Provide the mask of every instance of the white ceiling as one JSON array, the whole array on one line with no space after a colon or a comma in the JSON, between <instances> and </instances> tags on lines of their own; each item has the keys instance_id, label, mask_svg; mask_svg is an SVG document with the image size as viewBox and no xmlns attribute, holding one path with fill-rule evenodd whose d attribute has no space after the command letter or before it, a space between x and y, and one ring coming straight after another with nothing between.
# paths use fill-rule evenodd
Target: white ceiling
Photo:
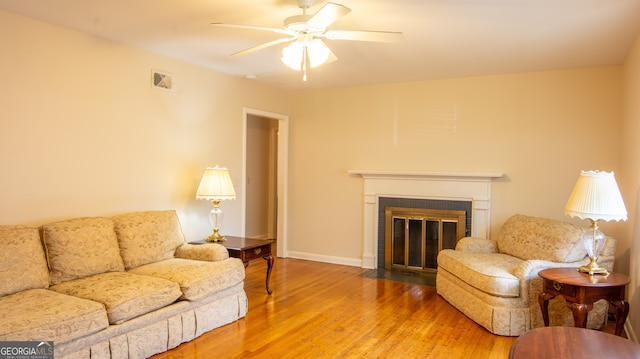
<instances>
[{"instance_id":1,"label":"white ceiling","mask_svg":"<svg viewBox=\"0 0 640 359\"><path fill-rule=\"evenodd\" d=\"M302 81L302 74L290 69L280 62L283 44L239 57L230 57L232 53L278 38L283 35L253 30L211 27L211 21L280 28L285 17L302 14L295 0L0 0L0 9L118 41L236 76L257 75L256 81L288 89L323 88L411 81L622 64L640 29L640 0L331 0L351 8L351 12L332 25L329 29L399 31L404 33L404 40L398 44L329 40L325 41L339 59L309 71L307 83ZM315 13L327 1L317 0L308 13Z\"/></svg>"}]
</instances>

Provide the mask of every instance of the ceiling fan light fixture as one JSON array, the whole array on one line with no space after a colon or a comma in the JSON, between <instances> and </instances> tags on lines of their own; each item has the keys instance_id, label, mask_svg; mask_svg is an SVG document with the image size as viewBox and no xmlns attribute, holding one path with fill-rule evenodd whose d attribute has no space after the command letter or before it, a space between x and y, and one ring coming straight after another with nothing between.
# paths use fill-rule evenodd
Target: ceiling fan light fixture
<instances>
[{"instance_id":1,"label":"ceiling fan light fixture","mask_svg":"<svg viewBox=\"0 0 640 359\"><path fill-rule=\"evenodd\" d=\"M310 63L310 67L313 68L321 65L325 63L329 59L330 51L328 47L324 43L324 42L318 39L313 40L307 44L307 50L309 58Z\"/></svg>"},{"instance_id":2,"label":"ceiling fan light fixture","mask_svg":"<svg viewBox=\"0 0 640 359\"><path fill-rule=\"evenodd\" d=\"M302 70L304 68L305 56L305 50L307 54L309 63L309 67L313 68L321 65L329 59L330 51L328 47L320 39L313 39L309 41L305 40L300 41L296 41L283 49L281 61L286 65L291 68L298 71Z\"/></svg>"}]
</instances>

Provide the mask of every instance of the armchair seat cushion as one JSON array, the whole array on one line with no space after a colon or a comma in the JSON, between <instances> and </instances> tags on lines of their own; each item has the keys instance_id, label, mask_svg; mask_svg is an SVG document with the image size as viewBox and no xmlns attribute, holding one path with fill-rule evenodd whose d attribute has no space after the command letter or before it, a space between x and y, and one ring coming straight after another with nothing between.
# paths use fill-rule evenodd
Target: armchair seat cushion
<instances>
[{"instance_id":1,"label":"armchair seat cushion","mask_svg":"<svg viewBox=\"0 0 640 359\"><path fill-rule=\"evenodd\" d=\"M180 297L181 293L177 284L165 279L138 275L122 272L110 272L66 282L50 287L50 290L103 303L106 308L110 324L119 324L136 317L166 306L174 302Z\"/></svg>"},{"instance_id":2,"label":"armchair seat cushion","mask_svg":"<svg viewBox=\"0 0 640 359\"><path fill-rule=\"evenodd\" d=\"M488 294L499 297L514 298L520 296L520 280L512 274L524 260L515 257L499 253L472 253L453 250L443 250L438 257L438 265L468 284Z\"/></svg>"},{"instance_id":3,"label":"armchair seat cushion","mask_svg":"<svg viewBox=\"0 0 640 359\"><path fill-rule=\"evenodd\" d=\"M58 345L92 334L107 328L109 324L104 306L97 302L58 293L45 289L31 289L0 297L0 327L0 341L30 341L53 340ZM12 308L6 311L5 308Z\"/></svg>"},{"instance_id":4,"label":"armchair seat cushion","mask_svg":"<svg viewBox=\"0 0 640 359\"><path fill-rule=\"evenodd\" d=\"M238 284L244 280L245 272L243 262L236 258L230 258L215 262L209 262L177 258L174 258L144 265L130 270L129 273L162 278L178 283L179 287L182 292L180 299L194 301ZM216 276L211 274L216 272Z\"/></svg>"}]
</instances>

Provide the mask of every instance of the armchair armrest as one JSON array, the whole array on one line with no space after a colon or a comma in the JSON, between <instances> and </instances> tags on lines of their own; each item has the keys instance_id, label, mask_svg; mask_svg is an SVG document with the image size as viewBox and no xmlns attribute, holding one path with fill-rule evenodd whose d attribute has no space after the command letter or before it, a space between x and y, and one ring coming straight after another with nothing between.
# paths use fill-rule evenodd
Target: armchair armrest
<instances>
[{"instance_id":1,"label":"armchair armrest","mask_svg":"<svg viewBox=\"0 0 640 359\"><path fill-rule=\"evenodd\" d=\"M229 258L228 250L222 245L216 243L196 244L185 243L175 250L175 257L177 258L197 260L214 262L223 260Z\"/></svg>"},{"instance_id":2,"label":"armchair armrest","mask_svg":"<svg viewBox=\"0 0 640 359\"><path fill-rule=\"evenodd\" d=\"M577 262L561 263L563 262L555 262L544 260L527 260L522 262L515 270L513 274L517 277L522 281L529 281L533 279L539 279L538 272L544 269L551 268L577 268L588 263L589 263L588 257L582 260Z\"/></svg>"},{"instance_id":3,"label":"armchair armrest","mask_svg":"<svg viewBox=\"0 0 640 359\"><path fill-rule=\"evenodd\" d=\"M457 242L455 250L464 252L475 253L498 253L497 243L495 241L487 239L475 237L464 237Z\"/></svg>"}]
</instances>

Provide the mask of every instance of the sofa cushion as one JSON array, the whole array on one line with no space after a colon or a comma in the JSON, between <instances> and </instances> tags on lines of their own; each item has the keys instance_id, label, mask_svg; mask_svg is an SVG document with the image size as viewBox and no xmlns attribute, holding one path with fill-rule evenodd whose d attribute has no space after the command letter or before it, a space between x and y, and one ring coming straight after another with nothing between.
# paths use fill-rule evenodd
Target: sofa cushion
<instances>
[{"instance_id":1,"label":"sofa cushion","mask_svg":"<svg viewBox=\"0 0 640 359\"><path fill-rule=\"evenodd\" d=\"M572 224L551 219L534 217L522 215L514 215L507 220L500 230L497 239L499 251L522 259L538 259L565 263L579 261L587 255L581 239L582 229Z\"/></svg>"},{"instance_id":2,"label":"sofa cushion","mask_svg":"<svg viewBox=\"0 0 640 359\"><path fill-rule=\"evenodd\" d=\"M170 280L179 284L182 294L181 299L193 301L227 288L243 281L245 274L244 265L238 258L229 258L224 260L212 262L175 258L138 267L129 271L129 273L158 277Z\"/></svg>"},{"instance_id":3,"label":"sofa cushion","mask_svg":"<svg viewBox=\"0 0 640 359\"><path fill-rule=\"evenodd\" d=\"M138 275L122 272L110 272L65 282L57 285L51 286L50 290L103 303L106 308L110 324L120 324L130 319L163 307L172 303L180 297L181 293L177 284L166 279Z\"/></svg>"},{"instance_id":4,"label":"sofa cushion","mask_svg":"<svg viewBox=\"0 0 640 359\"><path fill-rule=\"evenodd\" d=\"M117 239L113 227L113 222L110 218L96 217L92 218L80 218L43 225L43 239L49 263L52 285L101 273L116 271L124 271L124 266L119 251Z\"/></svg>"},{"instance_id":5,"label":"sofa cushion","mask_svg":"<svg viewBox=\"0 0 640 359\"><path fill-rule=\"evenodd\" d=\"M520 280L512 274L515 270L524 260L509 255L497 253L470 253L447 249L440 252L438 256L438 270L445 270L471 286L491 295L501 297L520 297Z\"/></svg>"},{"instance_id":6,"label":"sofa cushion","mask_svg":"<svg viewBox=\"0 0 640 359\"><path fill-rule=\"evenodd\" d=\"M126 268L131 269L146 264L173 258L176 248L185 243L184 236L176 212L172 210L156 211L136 212L115 216L113 218L123 260Z\"/></svg>"},{"instance_id":7,"label":"sofa cushion","mask_svg":"<svg viewBox=\"0 0 640 359\"><path fill-rule=\"evenodd\" d=\"M29 289L42 288L47 288L49 284L49 275L46 260L42 246L38 229L34 227L22 226L0 226L0 296L6 295Z\"/></svg>"},{"instance_id":8,"label":"sofa cushion","mask_svg":"<svg viewBox=\"0 0 640 359\"><path fill-rule=\"evenodd\" d=\"M0 341L54 341L56 345L62 344L72 340L90 335L108 327L108 322L105 309L102 304L88 300L58 293L45 289L32 289L9 295L0 297L0 323ZM5 308L12 308L6 311Z\"/></svg>"}]
</instances>

